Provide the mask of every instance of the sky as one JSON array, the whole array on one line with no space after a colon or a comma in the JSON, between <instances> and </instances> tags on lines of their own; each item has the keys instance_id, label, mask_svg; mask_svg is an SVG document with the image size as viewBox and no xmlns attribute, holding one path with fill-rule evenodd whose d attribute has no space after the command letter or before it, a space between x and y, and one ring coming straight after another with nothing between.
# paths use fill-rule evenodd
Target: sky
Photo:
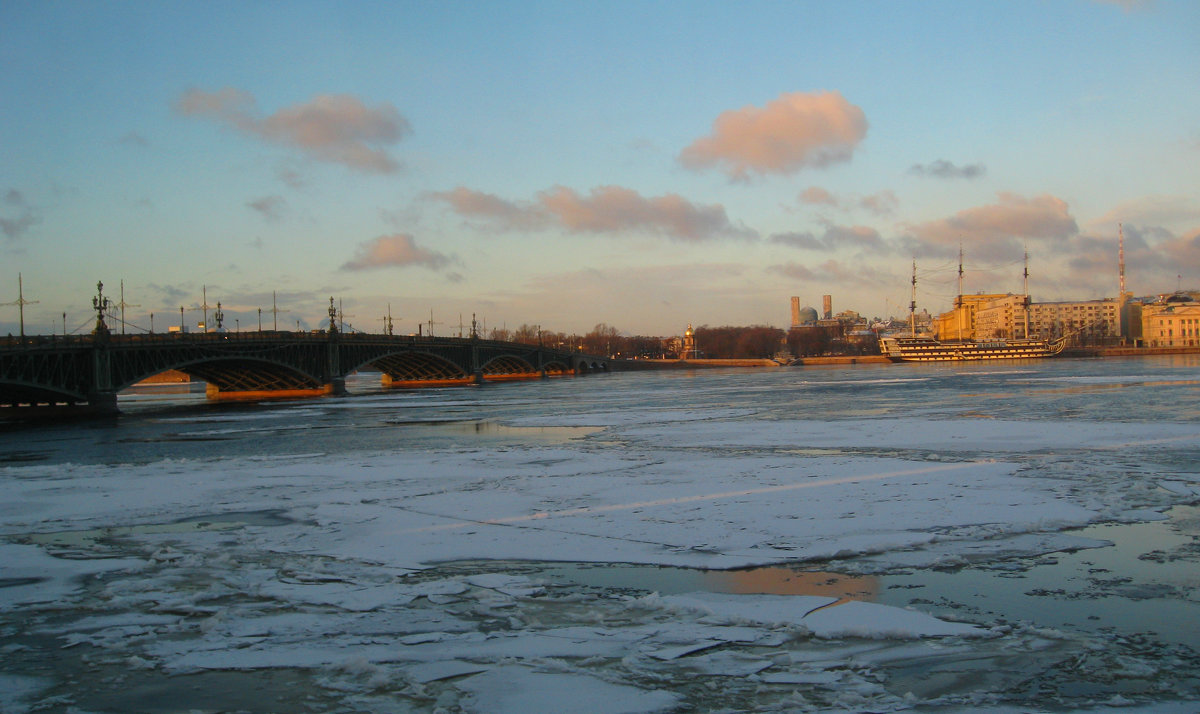
<instances>
[{"instance_id":1,"label":"sky","mask_svg":"<svg viewBox=\"0 0 1200 714\"><path fill-rule=\"evenodd\" d=\"M17 333L22 294L26 335L89 331L97 281L124 310L129 332L199 321L205 304L220 303L229 329L271 328L274 304L280 329L319 328L333 297L352 329L379 332L390 309L397 332L457 333L461 324L585 333L601 322L628 334L679 335L687 325L789 325L791 297L869 316L907 316L915 261L918 309L947 310L957 289L958 253L964 254L964 293L1022 293L1022 256L1029 254L1029 291L1035 301L1097 299L1118 294L1118 225L1124 234L1128 290L1139 296L1200 287L1200 4L1189 1L1014 0L1010 2L192 2L4 1L0 12L0 333Z\"/></svg>"}]
</instances>

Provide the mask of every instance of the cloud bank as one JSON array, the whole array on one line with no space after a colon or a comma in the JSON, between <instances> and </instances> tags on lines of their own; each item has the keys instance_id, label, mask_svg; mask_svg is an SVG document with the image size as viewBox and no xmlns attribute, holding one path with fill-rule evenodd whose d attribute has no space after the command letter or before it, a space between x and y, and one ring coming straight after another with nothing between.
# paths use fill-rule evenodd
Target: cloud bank
<instances>
[{"instance_id":1,"label":"cloud bank","mask_svg":"<svg viewBox=\"0 0 1200 714\"><path fill-rule=\"evenodd\" d=\"M396 143L411 131L408 121L390 104L369 107L356 97L341 94L316 96L308 102L284 108L268 116L262 116L257 107L256 99L248 92L228 87L212 92L195 89L185 92L174 104L175 111L183 115L209 119L261 140L297 149L319 161L341 164L355 170L371 173L393 173L399 166L384 148Z\"/></svg>"},{"instance_id":2,"label":"cloud bank","mask_svg":"<svg viewBox=\"0 0 1200 714\"><path fill-rule=\"evenodd\" d=\"M820 237L810 232L794 232L774 234L768 239L772 243L807 250L830 251L848 247L868 249L878 252L886 248L886 244L877 230L866 226L845 226L829 225Z\"/></svg>"},{"instance_id":3,"label":"cloud bank","mask_svg":"<svg viewBox=\"0 0 1200 714\"><path fill-rule=\"evenodd\" d=\"M748 238L756 236L752 230L733 226L721 204L695 204L676 194L646 197L634 190L618 186L595 187L586 195L561 185L538 193L533 201L515 202L462 187L446 192L434 193L433 197L446 203L458 214L502 230L523 230L557 228L573 233L647 232L686 242L697 242L719 238Z\"/></svg>"},{"instance_id":4,"label":"cloud bank","mask_svg":"<svg viewBox=\"0 0 1200 714\"><path fill-rule=\"evenodd\" d=\"M808 167L821 167L848 160L866 135L868 124L862 109L848 102L838 91L811 93L785 93L762 108L751 106L724 112L714 121L711 134L696 140L681 151L679 161L685 167L696 171L718 166L734 181L746 181L754 175L791 174Z\"/></svg>"},{"instance_id":5,"label":"cloud bank","mask_svg":"<svg viewBox=\"0 0 1200 714\"><path fill-rule=\"evenodd\" d=\"M397 267L418 266L437 270L453 262L451 258L443 254L418 246L412 236L407 234L394 234L379 237L359 245L354 258L342 265L342 269L355 271L386 267Z\"/></svg>"},{"instance_id":6,"label":"cloud bank","mask_svg":"<svg viewBox=\"0 0 1200 714\"><path fill-rule=\"evenodd\" d=\"M965 209L950 217L908 226L909 232L920 245L937 252L941 249L963 245L969 246L972 252L987 258L1009 257L1018 252L1024 240L1065 241L1077 234L1079 229L1065 201L1048 194L1030 198L1011 193L999 193L997 203Z\"/></svg>"}]
</instances>

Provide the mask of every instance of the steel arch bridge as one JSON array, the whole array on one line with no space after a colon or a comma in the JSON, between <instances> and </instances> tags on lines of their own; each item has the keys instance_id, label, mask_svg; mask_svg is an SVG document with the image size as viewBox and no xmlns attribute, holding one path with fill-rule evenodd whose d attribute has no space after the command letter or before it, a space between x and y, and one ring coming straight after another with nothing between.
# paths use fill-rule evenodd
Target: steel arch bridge
<instances>
[{"instance_id":1,"label":"steel arch bridge","mask_svg":"<svg viewBox=\"0 0 1200 714\"><path fill-rule=\"evenodd\" d=\"M356 333L226 332L214 333L121 336L103 333L87 337L27 337L0 343L0 408L74 407L103 412L116 411L116 393L144 379L172 369L206 382L210 399L293 397L343 393L346 375L367 368L381 372L385 386L401 387L474 383L609 371L609 359L535 345L464 338L405 337Z\"/></svg>"}]
</instances>

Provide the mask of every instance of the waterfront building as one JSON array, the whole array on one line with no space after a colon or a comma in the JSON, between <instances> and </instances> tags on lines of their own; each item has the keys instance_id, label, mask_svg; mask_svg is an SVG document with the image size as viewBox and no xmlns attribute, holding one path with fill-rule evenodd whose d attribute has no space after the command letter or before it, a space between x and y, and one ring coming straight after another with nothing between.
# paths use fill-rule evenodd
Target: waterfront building
<instances>
[{"instance_id":1,"label":"waterfront building","mask_svg":"<svg viewBox=\"0 0 1200 714\"><path fill-rule=\"evenodd\" d=\"M1141 312L1142 341L1146 347L1189 347L1200 346L1200 302L1186 295L1175 295L1159 303L1143 304Z\"/></svg>"},{"instance_id":2,"label":"waterfront building","mask_svg":"<svg viewBox=\"0 0 1200 714\"><path fill-rule=\"evenodd\" d=\"M933 318L931 327L934 338L943 341L968 340L975 339L977 314L982 309L994 301L1010 296L997 294L977 294L975 295L959 295L955 300L954 308Z\"/></svg>"},{"instance_id":3,"label":"waterfront building","mask_svg":"<svg viewBox=\"0 0 1200 714\"><path fill-rule=\"evenodd\" d=\"M1120 316L1121 312L1119 303L1113 297L1099 300L1065 302L1031 303L1030 328L1031 336L1043 339L1053 339L1065 335L1074 335L1072 341L1078 344L1095 344L1111 341L1121 335Z\"/></svg>"},{"instance_id":4,"label":"waterfront building","mask_svg":"<svg viewBox=\"0 0 1200 714\"><path fill-rule=\"evenodd\" d=\"M1023 295L989 295L963 296L956 309L940 315L935 321L935 333L941 340L968 339L982 340L999 339L1022 339L1027 338L1052 340L1065 335L1072 335L1074 343L1091 344L1111 341L1121 335L1121 305L1113 298L1096 300L1032 303ZM1026 331L1026 307L1028 303L1028 335Z\"/></svg>"}]
</instances>

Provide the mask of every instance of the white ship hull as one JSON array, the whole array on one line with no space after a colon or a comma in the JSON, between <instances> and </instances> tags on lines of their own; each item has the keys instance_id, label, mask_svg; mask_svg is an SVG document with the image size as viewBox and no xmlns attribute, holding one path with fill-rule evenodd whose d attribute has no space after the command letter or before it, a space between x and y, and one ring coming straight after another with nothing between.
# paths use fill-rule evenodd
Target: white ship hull
<instances>
[{"instance_id":1,"label":"white ship hull","mask_svg":"<svg viewBox=\"0 0 1200 714\"><path fill-rule=\"evenodd\" d=\"M985 360L1033 359L1055 356L1063 351L1065 340L1049 342L1042 340L1002 340L987 342L940 342L928 337L885 337L880 340L881 353L894 361L926 361L931 362Z\"/></svg>"}]
</instances>

